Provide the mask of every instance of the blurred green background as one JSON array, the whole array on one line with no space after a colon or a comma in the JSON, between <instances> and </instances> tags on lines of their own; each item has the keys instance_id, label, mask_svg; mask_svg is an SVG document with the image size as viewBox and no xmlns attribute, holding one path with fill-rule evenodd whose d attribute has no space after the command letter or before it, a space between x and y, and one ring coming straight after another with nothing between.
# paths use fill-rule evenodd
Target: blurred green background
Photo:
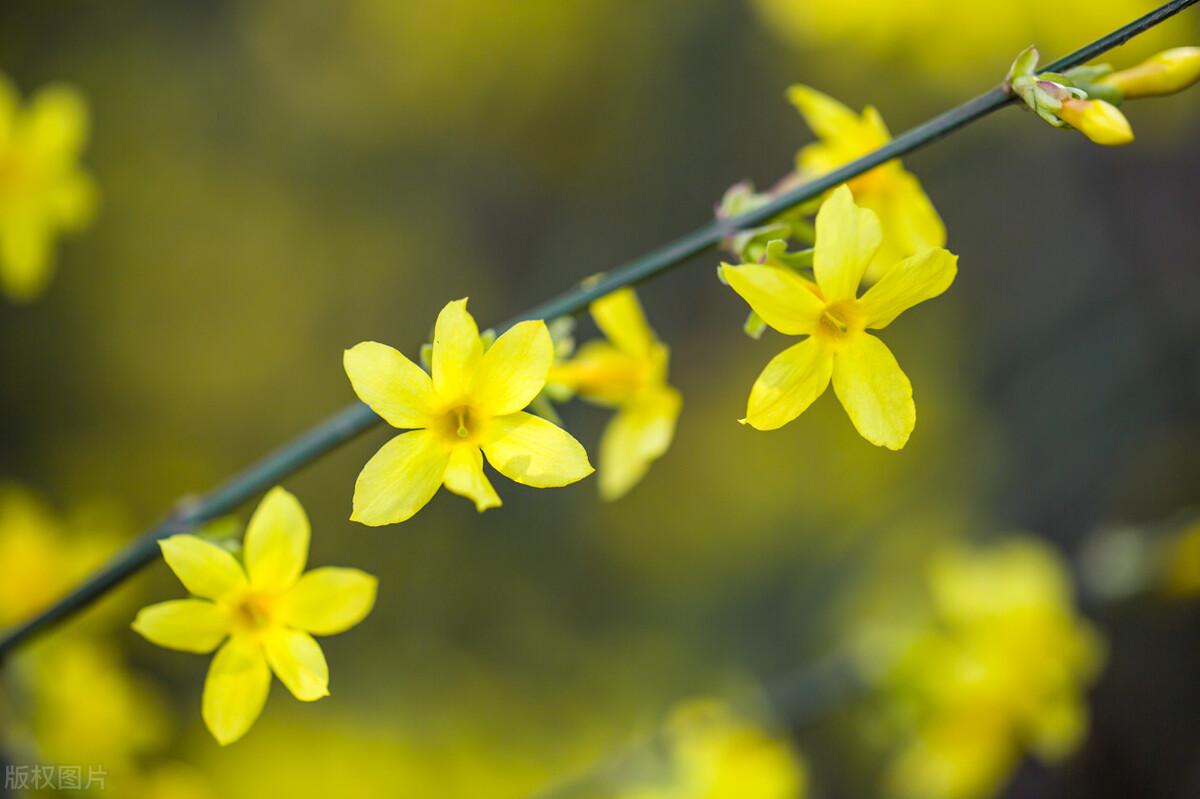
<instances>
[{"instance_id":1,"label":"blurred green background","mask_svg":"<svg viewBox=\"0 0 1200 799\"><path fill-rule=\"evenodd\" d=\"M859 108L872 103L897 133L999 81L1017 50L1036 40L1048 61L1153 8L1154 2L842 3L784 0L635 3L595 0L122 3L10 0L0 7L0 67L27 93L54 79L76 84L90 100L95 132L86 159L101 188L101 211L90 231L62 242L55 284L35 305L0 305L0 477L33 487L62 512L96 501L118 510L127 538L183 495L204 489L352 399L340 352L360 340L381 340L415 355L443 302L463 295L486 326L706 221L726 187L746 177L770 186L810 136L782 93L800 80ZM387 434L374 431L287 482L313 517L312 564L361 566L381 577L378 607L362 626L326 642L332 697L302 706L276 684L263 717L245 740L223 751L204 732L197 707L207 659L156 649L118 623L115 644L160 697L168 718L162 746L196 796L343 795L351 777L359 795L518 797L576 771L658 721L675 701L788 671L834 648L855 592L910 584L926 549L941 539L1032 529L1072 553L1097 525L1163 520L1198 500L1200 389L1197 193L1200 93L1126 107L1139 138L1131 147L1106 151L1010 109L907 159L944 217L961 272L951 292L891 327L887 340L915 384L919 421L909 447L897 455L861 441L831 395L784 430L768 435L737 425L750 384L783 340L743 336L744 303L715 280L716 254L699 258L640 290L653 325L672 348L672 380L686 398L674 447L623 502L602 505L591 481L553 492L496 483L506 506L483 515L445 492L409 523L373 530L348 523L353 479ZM1195 607L1095 609L1112 647L1087 746L1061 771L1023 766L1008 796L1191 796L1200 790L1200 645ZM798 730L820 796L861 795L860 777L830 735ZM1200 15L1191 11L1109 57L1117 65L1200 38ZM160 563L122 590L127 607L183 594ZM576 404L563 411L569 427L592 448L607 415Z\"/></svg>"}]
</instances>

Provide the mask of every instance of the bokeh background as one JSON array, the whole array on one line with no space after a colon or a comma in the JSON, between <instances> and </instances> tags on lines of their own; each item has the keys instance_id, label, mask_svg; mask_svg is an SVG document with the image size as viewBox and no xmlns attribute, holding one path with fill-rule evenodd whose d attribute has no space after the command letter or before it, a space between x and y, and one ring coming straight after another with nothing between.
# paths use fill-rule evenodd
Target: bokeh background
<instances>
[{"instance_id":1,"label":"bokeh background","mask_svg":"<svg viewBox=\"0 0 1200 799\"><path fill-rule=\"evenodd\" d=\"M378 608L358 629L327 641L332 697L302 706L276 684L263 717L244 741L222 750L206 734L197 708L207 659L153 648L125 626L138 604L182 594L173 577L158 563L109 602L111 655L130 666L132 729L152 732L139 759L164 765L131 795L519 797L577 773L657 724L677 701L771 680L835 649L863 596L907 591L930 548L947 539L1031 530L1074 558L1102 528L1168 526L1200 498L1200 321L1198 92L1126 108L1139 137L1131 147L1108 151L1009 109L907 159L941 212L962 265L952 292L892 326L888 340L916 387L919 426L902 454L877 450L859 438L830 394L783 431L766 435L736 424L752 381L783 340L743 336L744 303L714 279L715 253L685 265L640 290L653 325L672 348L672 380L686 398L674 447L623 502L601 504L590 481L553 493L496 483L506 506L483 515L446 493L401 527L368 529L347 522L354 477L386 435L376 430L287 481L314 519L312 563L362 566L382 578ZM62 242L54 285L37 304L0 306L0 477L38 492L56 518L102 518L64 534L84 548L127 540L181 496L204 489L352 399L340 351L363 339L383 340L415 354L444 301L466 295L482 325L499 320L706 221L726 187L745 178L770 186L811 136L782 94L800 80L858 107L875 103L895 133L998 82L1016 51L1035 41L1049 60L1153 8L1154 2L1057 0L1006 3L760 0L625 3L606 0L121 3L9 0L0 7L0 67L27 93L55 79L76 84L89 99L95 130L85 159L101 189L101 210L90 230ZM1109 663L1093 693L1091 734L1063 768L1021 765L1003 796L1196 796L1200 783L1200 607L1185 601L1107 602L1083 599L1109 641ZM819 797L873 795L850 732L834 717L794 727ZM1187 13L1109 57L1118 65L1200 38L1200 12ZM607 415L577 404L563 415L580 440L593 447ZM62 744L70 762L95 763L108 726ZM102 667L54 679L78 683L80 715L97 702Z\"/></svg>"}]
</instances>

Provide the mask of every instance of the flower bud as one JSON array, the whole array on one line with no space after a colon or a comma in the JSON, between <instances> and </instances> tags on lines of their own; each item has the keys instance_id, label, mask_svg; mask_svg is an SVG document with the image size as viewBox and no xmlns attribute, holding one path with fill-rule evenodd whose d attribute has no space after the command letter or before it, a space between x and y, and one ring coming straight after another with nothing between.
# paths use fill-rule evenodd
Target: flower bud
<instances>
[{"instance_id":1,"label":"flower bud","mask_svg":"<svg viewBox=\"0 0 1200 799\"><path fill-rule=\"evenodd\" d=\"M1098 83L1104 86L1110 86L1120 91L1126 99L1166 95L1181 91L1200 80L1200 47L1180 47L1159 53L1135 67L1110 74L1101 79Z\"/></svg>"},{"instance_id":2,"label":"flower bud","mask_svg":"<svg viewBox=\"0 0 1200 799\"><path fill-rule=\"evenodd\" d=\"M1122 145L1133 141L1134 136L1129 122L1116 107L1102 100L1086 100L1072 99L1063 103L1057 114L1060 119L1079 131L1095 143L1103 145Z\"/></svg>"}]
</instances>

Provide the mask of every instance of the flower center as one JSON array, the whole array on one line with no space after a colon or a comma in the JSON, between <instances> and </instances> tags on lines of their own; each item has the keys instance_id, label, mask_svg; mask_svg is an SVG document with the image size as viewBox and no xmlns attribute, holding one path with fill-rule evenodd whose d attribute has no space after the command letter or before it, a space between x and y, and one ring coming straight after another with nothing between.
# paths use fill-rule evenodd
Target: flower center
<instances>
[{"instance_id":1,"label":"flower center","mask_svg":"<svg viewBox=\"0 0 1200 799\"><path fill-rule=\"evenodd\" d=\"M815 333L830 344L839 345L861 332L864 328L861 318L854 305L853 301L843 301L827 305Z\"/></svg>"},{"instance_id":2,"label":"flower center","mask_svg":"<svg viewBox=\"0 0 1200 799\"><path fill-rule=\"evenodd\" d=\"M274 613L272 597L250 593L246 593L232 606L233 626L244 632L254 632L259 631L271 625Z\"/></svg>"},{"instance_id":3,"label":"flower center","mask_svg":"<svg viewBox=\"0 0 1200 799\"><path fill-rule=\"evenodd\" d=\"M486 419L467 405L461 405L450 408L442 414L433 427L440 435L451 443L457 443L478 440Z\"/></svg>"}]
</instances>

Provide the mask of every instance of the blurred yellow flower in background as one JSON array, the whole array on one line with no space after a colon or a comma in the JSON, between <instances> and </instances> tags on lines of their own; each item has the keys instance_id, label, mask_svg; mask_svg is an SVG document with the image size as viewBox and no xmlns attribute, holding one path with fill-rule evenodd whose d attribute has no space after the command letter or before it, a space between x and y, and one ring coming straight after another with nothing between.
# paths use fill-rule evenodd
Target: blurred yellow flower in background
<instances>
[{"instance_id":1,"label":"blurred yellow flower in background","mask_svg":"<svg viewBox=\"0 0 1200 799\"><path fill-rule=\"evenodd\" d=\"M753 385L744 422L760 430L774 430L795 419L832 384L835 392L860 434L874 445L902 449L915 425L916 414L911 385L887 346L865 330L885 328L909 307L942 294L954 280L958 258L944 249L932 249L894 264L860 299L857 294L864 272L881 244L880 223L874 211L856 206L848 187L837 188L817 213L813 282L791 269L753 264L721 266L725 280L769 326L786 335L801 335L807 338L773 358Z\"/></svg>"},{"instance_id":2,"label":"blurred yellow flower in background","mask_svg":"<svg viewBox=\"0 0 1200 799\"><path fill-rule=\"evenodd\" d=\"M375 603L377 578L356 569L324 567L302 574L308 555L310 532L307 514L293 495L278 486L265 496L248 524L244 541L244 566L225 549L193 535L175 535L160 542L164 559L194 598L162 602L140 610L132 627L154 644L183 651L209 653L225 642L212 661L204 688L202 716L215 739L224 746L243 736L260 714L267 697L272 670L299 701L314 701L328 695L328 669L322 650L310 634L331 635L345 631L365 618Z\"/></svg>"},{"instance_id":3,"label":"blurred yellow flower in background","mask_svg":"<svg viewBox=\"0 0 1200 799\"><path fill-rule=\"evenodd\" d=\"M946 244L946 232L943 222L916 177L905 169L899 160L892 160L848 182L857 205L869 208L877 214L883 232L883 241L864 274L868 283L877 280L885 269L901 259ZM889 143L891 136L879 112L872 106L866 107L861 116L833 98L807 86L795 85L788 90L788 97L820 140L802 148L796 155L796 169L800 178L809 179L828 173Z\"/></svg>"},{"instance_id":4,"label":"blurred yellow flower in background","mask_svg":"<svg viewBox=\"0 0 1200 799\"><path fill-rule=\"evenodd\" d=\"M548 328L542 320L523 321L504 333L487 350L464 299L447 303L437 318L431 355L432 376L395 349L376 342L362 342L344 353L344 367L357 395L393 427L411 430L390 440L364 466L355 485L352 520L375 527L405 521L427 504L443 484L451 491L471 499L479 511L502 504L482 469L483 454L497 471L516 482L537 488L562 487L586 477L593 471L583 447L568 433L545 419L523 412L545 387L555 352Z\"/></svg>"},{"instance_id":5,"label":"blurred yellow flower in background","mask_svg":"<svg viewBox=\"0 0 1200 799\"><path fill-rule=\"evenodd\" d=\"M25 302L36 298L47 286L53 271L53 242L60 233L80 230L93 218L96 202L96 189L90 176L77 163L88 137L89 123L87 107L81 94L68 86L54 85L40 89L23 109L16 87L0 73L0 289L11 299Z\"/></svg>"},{"instance_id":6,"label":"blurred yellow flower in background","mask_svg":"<svg viewBox=\"0 0 1200 799\"><path fill-rule=\"evenodd\" d=\"M1086 691L1103 663L1103 644L1092 626L1075 612L1068 569L1053 549L1034 538L1014 537L985 548L949 548L933 557L927 578L931 617L901 648L899 656L883 671L884 692L908 734L883 775L888 795L908 799L979 799L998 792L1026 749L1045 762L1058 762L1077 749L1087 730Z\"/></svg>"},{"instance_id":7,"label":"blurred yellow flower in background","mask_svg":"<svg viewBox=\"0 0 1200 799\"><path fill-rule=\"evenodd\" d=\"M608 340L587 342L570 360L552 367L548 383L564 387L595 404L616 408L617 412L604 431L600 445L598 481L600 494L605 500L615 500L627 493L645 474L653 461L665 454L670 445L682 404L680 392L666 383L670 349L659 340L647 321L634 289L624 288L593 302L589 308L593 318Z\"/></svg>"},{"instance_id":8,"label":"blurred yellow flower in background","mask_svg":"<svg viewBox=\"0 0 1200 799\"><path fill-rule=\"evenodd\" d=\"M807 764L788 740L734 714L730 708L717 701L696 700L683 705L674 713L667 730L667 751L669 776L664 784L649 784L636 787L620 794L621 799L801 799L807 795L808 777Z\"/></svg>"},{"instance_id":9,"label":"blurred yellow flower in background","mask_svg":"<svg viewBox=\"0 0 1200 799\"><path fill-rule=\"evenodd\" d=\"M990 6L946 0L918 0L901 4L887 0L862 0L849 4L838 0L751 0L768 30L785 41L799 47L836 51L841 60L862 64L863 58L874 58L906 77L919 79L925 91L938 87L958 92L978 85L978 81L999 75L1014 51L1033 42L1056 56L1073 50L1083 42L1145 14L1153 6L1140 0L1011 0L1002 5ZM1133 47L1147 53L1163 43L1170 25L1140 35Z\"/></svg>"}]
</instances>

